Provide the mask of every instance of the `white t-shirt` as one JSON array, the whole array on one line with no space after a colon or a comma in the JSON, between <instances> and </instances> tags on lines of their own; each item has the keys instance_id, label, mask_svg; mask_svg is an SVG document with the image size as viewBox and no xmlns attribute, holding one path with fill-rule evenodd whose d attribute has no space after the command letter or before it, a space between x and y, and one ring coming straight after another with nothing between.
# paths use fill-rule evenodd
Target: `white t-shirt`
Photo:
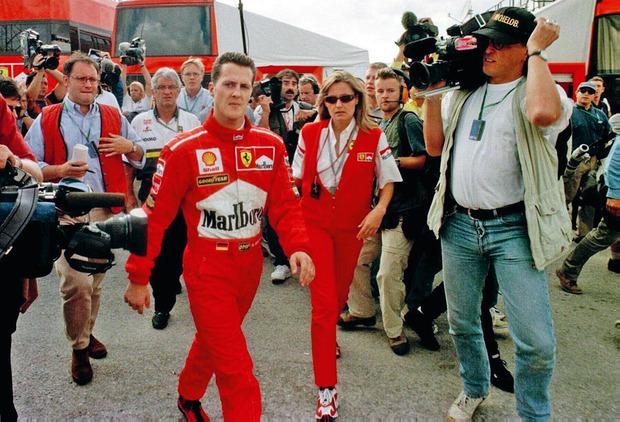
<instances>
[{"instance_id":1,"label":"white t-shirt","mask_svg":"<svg viewBox=\"0 0 620 422\"><path fill-rule=\"evenodd\" d=\"M174 137L179 133L193 129L201 125L196 116L183 110L178 109L178 117L173 117L171 121L165 122L160 118L156 118L154 110L149 110L139 114L132 120L131 126L142 139L146 148L145 154L147 158L157 158L162 148Z\"/></svg>"},{"instance_id":2,"label":"white t-shirt","mask_svg":"<svg viewBox=\"0 0 620 422\"><path fill-rule=\"evenodd\" d=\"M462 109L460 118L456 129L451 157L450 190L456 202L463 207L475 209L496 209L524 200L524 185L517 148L515 125L513 119L513 96L521 78L511 82L502 84L486 84L474 91L466 101ZM547 142L555 145L558 133L567 126L572 112L572 104L561 87L557 86L561 101L562 113L559 119L552 125L542 130ZM482 116L485 126L481 139L477 141L469 139L473 121L478 119L486 89L485 107ZM445 129L449 118L447 111L451 98L446 98L442 103L442 113ZM526 111L526 105L524 100L521 105L522 111Z\"/></svg>"},{"instance_id":3,"label":"white t-shirt","mask_svg":"<svg viewBox=\"0 0 620 422\"><path fill-rule=\"evenodd\" d=\"M102 104L112 106L116 108L120 111L121 110L117 100L115 96L111 92L104 90L102 90L100 94L95 97L95 101L99 104Z\"/></svg>"},{"instance_id":4,"label":"white t-shirt","mask_svg":"<svg viewBox=\"0 0 620 422\"><path fill-rule=\"evenodd\" d=\"M347 139L353 140L357 135L357 126L354 119L340 135L340 148L336 152L336 139L331 121L328 126L321 131L318 149L317 165L320 180L327 189L334 189L338 186L349 151ZM388 182L401 182L402 178L387 141L386 135L382 132L374 154L375 172L378 186L381 190ZM292 166L293 178L302 179L303 173L304 156L306 149L302 131L300 135Z\"/></svg>"},{"instance_id":5,"label":"white t-shirt","mask_svg":"<svg viewBox=\"0 0 620 422\"><path fill-rule=\"evenodd\" d=\"M152 96L145 95L140 101L136 102L132 99L130 95L124 94L122 108L123 113L139 112L143 112L151 109L152 100Z\"/></svg>"}]
</instances>

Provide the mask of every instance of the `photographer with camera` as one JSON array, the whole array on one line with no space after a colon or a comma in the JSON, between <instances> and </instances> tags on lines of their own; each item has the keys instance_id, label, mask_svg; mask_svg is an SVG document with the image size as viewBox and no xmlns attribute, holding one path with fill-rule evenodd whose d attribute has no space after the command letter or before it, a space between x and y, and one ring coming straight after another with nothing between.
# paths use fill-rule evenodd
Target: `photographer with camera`
<instances>
[{"instance_id":1,"label":"photographer with camera","mask_svg":"<svg viewBox=\"0 0 620 422\"><path fill-rule=\"evenodd\" d=\"M207 113L213 106L214 99L211 93L206 89L202 87L202 83L205 71L203 62L198 58L189 57L181 66L180 73L184 85L177 99L177 106L181 109L193 114L199 118L201 114Z\"/></svg>"},{"instance_id":2,"label":"photographer with camera","mask_svg":"<svg viewBox=\"0 0 620 422\"><path fill-rule=\"evenodd\" d=\"M263 94L257 97L258 105L254 111L254 120L258 126L269 129L283 139L286 148L289 161L292 162L297 146L300 130L306 122L311 121L316 112L311 105L296 101L298 94L298 83L300 78L298 73L290 69L284 69L275 76L276 80L272 79L268 82L261 82L268 85L267 93L263 87ZM291 275L289 262L279 242L277 235L267 220L264 229L264 237L268 244L270 252L274 255L273 269L271 276L272 283L277 285L285 282Z\"/></svg>"},{"instance_id":3,"label":"photographer with camera","mask_svg":"<svg viewBox=\"0 0 620 422\"><path fill-rule=\"evenodd\" d=\"M27 102L25 99L25 94L21 91L16 82L12 79L4 76L0 76L0 93L4 98L11 112L16 120L16 124L19 131L24 135L33 123L33 119L28 116L27 111Z\"/></svg>"},{"instance_id":4,"label":"photographer with camera","mask_svg":"<svg viewBox=\"0 0 620 422\"><path fill-rule=\"evenodd\" d=\"M8 263L6 256L0 259L0 272L2 276L2 285L0 289L0 421L17 421L17 413L13 403L13 396L11 358L11 338L16 329L16 324L19 313L25 312L37 295L36 279L24 279L18 266ZM14 167L22 169L40 181L44 178L36 162L36 158L17 130L14 118L10 111L4 98L0 94L0 171L4 171L8 162Z\"/></svg>"},{"instance_id":5,"label":"photographer with camera","mask_svg":"<svg viewBox=\"0 0 620 422\"><path fill-rule=\"evenodd\" d=\"M141 60L139 64L141 73L144 79L144 85L138 81L133 81L127 88L127 64L121 63L121 79L123 86L122 112L131 122L137 114L148 111L152 108L153 98L153 91L151 85L151 76L149 71L144 62Z\"/></svg>"},{"instance_id":6,"label":"photographer with camera","mask_svg":"<svg viewBox=\"0 0 620 422\"><path fill-rule=\"evenodd\" d=\"M67 95L62 103L45 108L28 133L26 139L36 156L46 181L53 181L65 177L82 178L96 192L115 192L127 195L127 183L121 156L125 156L134 167L142 168L144 164L144 147L141 140L116 108L95 102L99 81L99 66L91 58L81 53L75 53L64 65L63 81L67 89ZM73 349L71 368L72 379L81 386L91 381L93 372L88 357L98 359L107 356L107 349L92 334L99 308L101 287L104 273L85 274L70 267L63 254L54 264L60 277L66 333ZM90 221L104 220L119 209L95 208L89 213ZM60 223L75 224L79 219L63 217Z\"/></svg>"},{"instance_id":7,"label":"photographer with camera","mask_svg":"<svg viewBox=\"0 0 620 422\"><path fill-rule=\"evenodd\" d=\"M56 69L50 69L42 66L43 61L47 58L39 53L33 57L33 71L27 75L26 81L28 104L28 114L34 120L45 106L62 102L66 93L66 89L63 83L63 73ZM48 93L48 76L51 76L57 83L53 90Z\"/></svg>"},{"instance_id":8,"label":"photographer with camera","mask_svg":"<svg viewBox=\"0 0 620 422\"><path fill-rule=\"evenodd\" d=\"M138 198L141 204L146 200L155 178L155 183L161 177L156 174L156 167L161 150L173 138L181 133L201 126L196 116L179 108L176 103L182 85L177 73L172 68L160 68L154 75L152 80L155 102L154 108L136 116L131 124L137 134L141 136L146 146L146 164L142 170L135 170L127 165L128 184L131 188L134 183L134 177L140 180ZM182 255L186 245L186 226L183 216L180 212L165 232L160 254L157 258L149 281L153 290L155 312L152 318L152 326L156 329L164 329L168 324L170 313L176 302L176 294L181 290L180 277L182 273ZM137 207L137 201L130 188L127 205L128 208Z\"/></svg>"},{"instance_id":9,"label":"photographer with camera","mask_svg":"<svg viewBox=\"0 0 620 422\"><path fill-rule=\"evenodd\" d=\"M516 351L515 392L518 415L524 419L549 420L551 412L550 385L555 359L555 345L545 267L571 244L570 222L564 202L563 186L558 179L558 160L554 145L559 132L567 126L573 104L554 82L546 62L544 50L559 37L559 26L548 19L536 17L524 8L506 7L495 11L483 27L472 34L485 44L480 61L487 82L476 88L455 90L449 99L442 100L440 95L427 97L424 124L424 135L428 154L442 157L439 182L428 217L429 226L441 240L444 279L450 327L460 364L464 389L449 409L449 420L468 421L489 393L490 367L481 329L480 312L483 286L491 265L503 294ZM445 85L445 80L428 86L431 90Z\"/></svg>"}]
</instances>

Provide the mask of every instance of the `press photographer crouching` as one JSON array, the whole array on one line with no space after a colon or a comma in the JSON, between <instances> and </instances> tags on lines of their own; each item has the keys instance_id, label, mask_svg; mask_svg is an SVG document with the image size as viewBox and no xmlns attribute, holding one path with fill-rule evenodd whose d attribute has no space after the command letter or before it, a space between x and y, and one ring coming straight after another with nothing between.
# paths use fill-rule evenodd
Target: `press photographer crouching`
<instances>
[{"instance_id":1,"label":"press photographer crouching","mask_svg":"<svg viewBox=\"0 0 620 422\"><path fill-rule=\"evenodd\" d=\"M13 402L12 376L11 363L11 335L15 332L17 319L20 311L24 313L37 294L36 280L27 280L19 272L18 267L11 265L4 259L0 259L0 272L2 276L2 285L0 289L0 421L17 421L17 414ZM14 119L8 108L4 98L0 95L0 172L4 169L8 163L15 167L22 169L41 181L43 176L36 162L36 158L17 130Z\"/></svg>"},{"instance_id":2,"label":"press photographer crouching","mask_svg":"<svg viewBox=\"0 0 620 422\"><path fill-rule=\"evenodd\" d=\"M536 17L523 8L508 7L497 10L481 29L473 31L473 35L484 47L480 58L486 81L481 86L455 91L443 101L439 95L427 97L423 130L428 154L442 156L439 182L428 217L429 226L441 240L445 289L450 327L460 364L463 390L447 412L450 420L470 420L489 392L490 369L481 329L480 310L483 286L489 270L494 270L504 301L516 352L515 389L517 413L524 420L549 420L551 412L550 383L555 361L555 343L545 267L569 246L571 241L570 220L565 206L562 182L558 178L558 159L555 148L556 137L568 124L573 104L555 83L547 65L544 51L559 37L559 26L550 20ZM444 86L448 72L442 74L441 82L428 84L430 91ZM450 65L438 69L454 70Z\"/></svg>"},{"instance_id":3,"label":"press photographer crouching","mask_svg":"<svg viewBox=\"0 0 620 422\"><path fill-rule=\"evenodd\" d=\"M38 161L46 181L56 181L65 177L82 179L95 192L112 192L127 195L127 182L121 157L124 155L129 163L136 168L144 167L144 147L142 141L121 114L119 109L95 102L99 81L99 67L93 60L78 52L65 62L63 82L67 88L67 95L62 103L44 108L42 114L37 117L26 138ZM60 289L63 299L63 311L67 336L73 349L71 372L73 380L80 385L90 382L93 374L88 357L97 359L104 358L107 354L106 347L92 335L99 307L103 273L86 274L72 269L63 254L54 264L61 281ZM86 217L61 216L61 224L102 221L121 211L121 207L105 208L93 208Z\"/></svg>"}]
</instances>

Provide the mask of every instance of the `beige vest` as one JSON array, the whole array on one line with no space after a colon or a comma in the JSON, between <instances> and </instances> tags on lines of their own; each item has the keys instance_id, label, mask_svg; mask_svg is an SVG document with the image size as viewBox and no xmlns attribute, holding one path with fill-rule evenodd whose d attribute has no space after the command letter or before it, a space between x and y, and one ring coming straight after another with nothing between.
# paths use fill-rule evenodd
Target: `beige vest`
<instances>
[{"instance_id":1,"label":"beige vest","mask_svg":"<svg viewBox=\"0 0 620 422\"><path fill-rule=\"evenodd\" d=\"M513 97L513 109L518 153L525 189L524 200L528 234L532 255L537 269L541 271L568 248L572 240L571 222L565 204L563 185L557 176L558 161L555 148L546 141L540 128L530 123L519 106L525 97L526 84L521 81ZM451 118L444 132L445 139L441 156L440 177L428 216L428 225L438 238L443 221L444 208L447 186L447 170L451 152L454 142L454 136L461 110L471 91L456 91L452 97L449 109Z\"/></svg>"}]
</instances>

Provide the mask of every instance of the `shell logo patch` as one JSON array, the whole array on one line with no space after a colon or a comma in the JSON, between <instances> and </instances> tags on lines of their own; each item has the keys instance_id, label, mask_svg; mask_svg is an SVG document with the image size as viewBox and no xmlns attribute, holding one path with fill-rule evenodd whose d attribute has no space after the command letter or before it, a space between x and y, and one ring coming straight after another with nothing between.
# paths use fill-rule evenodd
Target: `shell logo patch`
<instances>
[{"instance_id":1,"label":"shell logo patch","mask_svg":"<svg viewBox=\"0 0 620 422\"><path fill-rule=\"evenodd\" d=\"M200 174L211 174L220 173L224 171L222 160L221 153L219 148L212 148L208 149L200 149L196 150L196 153L198 168Z\"/></svg>"}]
</instances>

